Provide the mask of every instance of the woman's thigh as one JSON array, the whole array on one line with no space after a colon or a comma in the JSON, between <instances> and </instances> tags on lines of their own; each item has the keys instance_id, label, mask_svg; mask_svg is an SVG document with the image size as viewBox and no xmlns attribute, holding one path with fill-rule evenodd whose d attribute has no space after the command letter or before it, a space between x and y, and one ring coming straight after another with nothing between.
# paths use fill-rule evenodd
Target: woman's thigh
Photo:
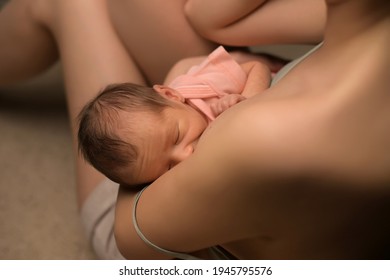
<instances>
[{"instance_id":1,"label":"woman's thigh","mask_svg":"<svg viewBox=\"0 0 390 280\"><path fill-rule=\"evenodd\" d=\"M109 7L111 18L118 33L126 47L133 57L138 66L150 83L162 83L166 74L173 64L182 58L207 54L216 47L216 45L202 38L191 28L184 15L184 6L185 0L119 0L115 1L109 1Z\"/></svg>"}]
</instances>

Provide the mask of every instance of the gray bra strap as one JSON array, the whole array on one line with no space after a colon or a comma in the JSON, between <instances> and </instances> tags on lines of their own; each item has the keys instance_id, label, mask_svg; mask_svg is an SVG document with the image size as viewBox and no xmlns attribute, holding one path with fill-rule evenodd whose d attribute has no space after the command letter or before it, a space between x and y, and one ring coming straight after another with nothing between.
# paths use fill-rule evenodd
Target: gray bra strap
<instances>
[{"instance_id":1,"label":"gray bra strap","mask_svg":"<svg viewBox=\"0 0 390 280\"><path fill-rule=\"evenodd\" d=\"M189 254L184 253L180 253L164 249L156 245L150 241L144 236L139 227L137 221L136 215L136 211L140 196L141 196L143 192L147 187L144 188L136 194L133 207L132 219L134 227L139 237L148 245L154 249L158 251L179 259L190 260L200 260L200 258L195 257Z\"/></svg>"},{"instance_id":2,"label":"gray bra strap","mask_svg":"<svg viewBox=\"0 0 390 280\"><path fill-rule=\"evenodd\" d=\"M316 51L321 47L323 43L321 42L316 46L314 47L305 54L300 57L295 59L286 65L279 71L277 73L273 78L271 83L271 87L278 83L284 76L299 64L309 56Z\"/></svg>"}]
</instances>

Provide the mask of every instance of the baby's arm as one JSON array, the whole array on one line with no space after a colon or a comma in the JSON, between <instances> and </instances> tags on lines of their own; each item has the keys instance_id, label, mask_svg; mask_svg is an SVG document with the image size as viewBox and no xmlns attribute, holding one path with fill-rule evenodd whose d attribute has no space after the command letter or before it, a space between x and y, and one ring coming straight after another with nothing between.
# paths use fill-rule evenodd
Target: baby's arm
<instances>
[{"instance_id":1,"label":"baby's arm","mask_svg":"<svg viewBox=\"0 0 390 280\"><path fill-rule=\"evenodd\" d=\"M326 17L326 12L325 1L321 0L226 0L217 1L199 0L188 0L185 6L185 12L187 17L194 28L204 37L221 44L242 46L247 45L294 43L316 43L322 40L323 31Z\"/></svg>"},{"instance_id":2,"label":"baby's arm","mask_svg":"<svg viewBox=\"0 0 390 280\"><path fill-rule=\"evenodd\" d=\"M260 93L269 88L271 81L271 72L269 67L263 63L255 61L252 61L241 64L242 69L246 72L247 76L247 80L244 89L241 94L246 98L248 98Z\"/></svg>"},{"instance_id":3,"label":"baby's arm","mask_svg":"<svg viewBox=\"0 0 390 280\"><path fill-rule=\"evenodd\" d=\"M210 105L211 109L216 116L220 115L223 112L234 105L254 95L262 92L269 87L271 79L271 73L269 67L266 65L257 61L252 61L241 64L242 68L247 75L247 80L243 90L241 94L229 94L222 97Z\"/></svg>"}]
</instances>

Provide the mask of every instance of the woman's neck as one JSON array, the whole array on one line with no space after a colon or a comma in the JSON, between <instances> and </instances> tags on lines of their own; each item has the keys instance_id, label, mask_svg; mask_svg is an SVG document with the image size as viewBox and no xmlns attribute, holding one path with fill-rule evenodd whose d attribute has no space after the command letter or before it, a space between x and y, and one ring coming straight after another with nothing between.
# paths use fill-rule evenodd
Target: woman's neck
<instances>
[{"instance_id":1,"label":"woman's neck","mask_svg":"<svg viewBox=\"0 0 390 280\"><path fill-rule=\"evenodd\" d=\"M389 54L390 36L390 1L386 0L327 0L327 22L325 31L323 44L317 53L313 57L313 64L311 69L314 73L315 64L322 66L317 70L321 73L325 73L330 82L339 79L348 75L349 77L353 74L360 76L362 71L368 74L370 70L374 74L382 75L390 70Z\"/></svg>"},{"instance_id":2,"label":"woman's neck","mask_svg":"<svg viewBox=\"0 0 390 280\"><path fill-rule=\"evenodd\" d=\"M319 48L295 67L277 86L285 85L290 93L295 86L301 92L322 92L328 96L331 93L342 96L372 93L371 88L375 86L381 88L375 93L382 96L388 89L388 74L390 70L389 52L390 38L389 26L390 27L389 5L390 1L386 0L382 6L377 8L379 0L334 0L328 4L328 21L323 43Z\"/></svg>"}]
</instances>

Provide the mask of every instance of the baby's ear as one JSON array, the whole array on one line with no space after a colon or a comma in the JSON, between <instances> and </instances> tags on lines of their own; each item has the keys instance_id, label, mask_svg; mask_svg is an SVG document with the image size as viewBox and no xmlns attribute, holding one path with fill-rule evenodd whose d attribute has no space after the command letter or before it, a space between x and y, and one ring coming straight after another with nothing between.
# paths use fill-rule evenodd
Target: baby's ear
<instances>
[{"instance_id":1,"label":"baby's ear","mask_svg":"<svg viewBox=\"0 0 390 280\"><path fill-rule=\"evenodd\" d=\"M156 92L165 98L183 103L185 102L185 98L177 91L174 89L164 85L154 85L153 88Z\"/></svg>"}]
</instances>

